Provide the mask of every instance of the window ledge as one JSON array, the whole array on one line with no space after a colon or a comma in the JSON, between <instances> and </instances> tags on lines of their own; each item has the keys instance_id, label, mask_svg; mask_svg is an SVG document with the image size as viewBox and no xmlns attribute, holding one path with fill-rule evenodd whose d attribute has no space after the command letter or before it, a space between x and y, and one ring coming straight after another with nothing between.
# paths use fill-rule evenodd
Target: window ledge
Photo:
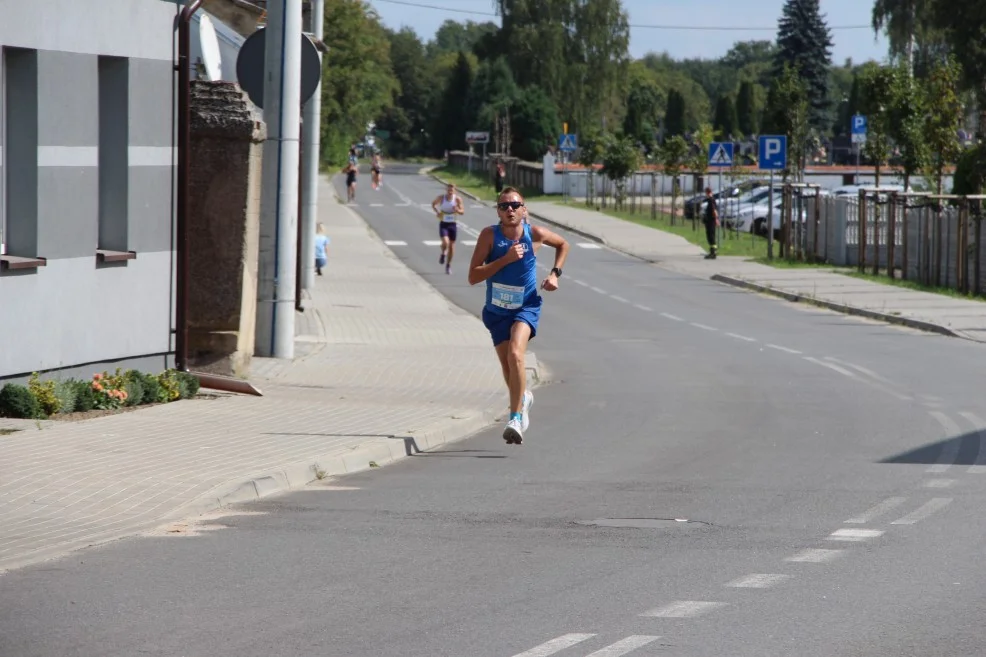
<instances>
[{"instance_id":1,"label":"window ledge","mask_svg":"<svg viewBox=\"0 0 986 657\"><path fill-rule=\"evenodd\" d=\"M10 255L0 255L0 270L17 270L34 269L46 266L46 258L38 257L26 257Z\"/></svg>"},{"instance_id":2,"label":"window ledge","mask_svg":"<svg viewBox=\"0 0 986 657\"><path fill-rule=\"evenodd\" d=\"M135 251L126 251L126 252L102 249L98 249L96 252L97 263L126 261L136 259L137 255Z\"/></svg>"}]
</instances>

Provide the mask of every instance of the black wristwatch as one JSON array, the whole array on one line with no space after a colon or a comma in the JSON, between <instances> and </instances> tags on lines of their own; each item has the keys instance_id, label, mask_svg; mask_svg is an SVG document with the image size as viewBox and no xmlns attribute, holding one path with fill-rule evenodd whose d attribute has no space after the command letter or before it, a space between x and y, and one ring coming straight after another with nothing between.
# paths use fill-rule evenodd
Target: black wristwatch
<instances>
[{"instance_id":1,"label":"black wristwatch","mask_svg":"<svg viewBox=\"0 0 986 657\"><path fill-rule=\"evenodd\" d=\"M562 275L562 270L559 268L555 267L553 268L552 268L550 273L551 273L557 276L556 277L560 278Z\"/></svg>"}]
</instances>

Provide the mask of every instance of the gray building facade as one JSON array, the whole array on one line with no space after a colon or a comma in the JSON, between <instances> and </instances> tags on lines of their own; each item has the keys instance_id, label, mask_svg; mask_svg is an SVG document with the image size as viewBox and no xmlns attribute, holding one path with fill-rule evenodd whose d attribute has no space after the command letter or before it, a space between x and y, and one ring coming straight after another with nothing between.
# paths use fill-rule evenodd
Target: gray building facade
<instances>
[{"instance_id":1,"label":"gray building facade","mask_svg":"<svg viewBox=\"0 0 986 657\"><path fill-rule=\"evenodd\" d=\"M4 2L0 30L0 360L0 379L19 379L35 371L63 370L65 375L87 375L105 368L135 367L156 373L173 363L176 104L177 17L182 5L174 0L32 0L28 2Z\"/></svg>"}]
</instances>

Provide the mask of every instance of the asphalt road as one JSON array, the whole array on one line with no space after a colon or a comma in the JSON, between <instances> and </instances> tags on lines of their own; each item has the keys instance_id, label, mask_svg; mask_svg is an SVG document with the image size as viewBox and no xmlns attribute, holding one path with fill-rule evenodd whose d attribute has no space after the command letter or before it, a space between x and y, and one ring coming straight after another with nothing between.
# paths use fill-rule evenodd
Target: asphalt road
<instances>
[{"instance_id":1,"label":"asphalt road","mask_svg":"<svg viewBox=\"0 0 986 657\"><path fill-rule=\"evenodd\" d=\"M806 308L660 269L566 234L574 246L559 290L547 296L540 332L531 347L550 370L550 382L538 390L523 447L505 446L497 426L445 449L238 510L196 534L131 539L0 577L0 655L339 656L573 657L958 656L984 654L986 573L980 565L986 522L980 512L986 490L986 416L978 386L982 346ZM408 169L391 165L379 192L361 175L357 209L400 258L466 311L479 313L484 288L466 283L470 233L495 220L493 210L468 206L452 276L438 264L437 223L426 206L442 187ZM550 248L539 257L544 271L552 265Z\"/></svg>"}]
</instances>

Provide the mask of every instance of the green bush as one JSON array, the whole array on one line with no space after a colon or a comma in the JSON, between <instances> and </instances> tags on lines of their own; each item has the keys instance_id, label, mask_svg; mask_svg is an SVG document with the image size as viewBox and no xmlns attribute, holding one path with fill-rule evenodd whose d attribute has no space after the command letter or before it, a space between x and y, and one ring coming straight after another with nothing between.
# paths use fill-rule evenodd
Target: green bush
<instances>
[{"instance_id":1,"label":"green bush","mask_svg":"<svg viewBox=\"0 0 986 657\"><path fill-rule=\"evenodd\" d=\"M144 373L140 373L143 390L143 395L142 404L150 404L165 400L161 399L161 384L156 376Z\"/></svg>"},{"instance_id":2,"label":"green bush","mask_svg":"<svg viewBox=\"0 0 986 657\"><path fill-rule=\"evenodd\" d=\"M200 388L200 383L197 377L187 372L177 372L177 378L181 386L182 394L181 399L188 399L194 397L198 392Z\"/></svg>"},{"instance_id":3,"label":"green bush","mask_svg":"<svg viewBox=\"0 0 986 657\"><path fill-rule=\"evenodd\" d=\"M124 375L124 389L127 394L127 398L124 403L124 406L135 406L144 403L145 388L144 387L144 378L142 374L135 370L128 370Z\"/></svg>"},{"instance_id":4,"label":"green bush","mask_svg":"<svg viewBox=\"0 0 986 657\"><path fill-rule=\"evenodd\" d=\"M74 409L75 412L85 412L95 409L97 398L95 391L93 390L91 382L74 380L72 382L76 395L76 399Z\"/></svg>"},{"instance_id":5,"label":"green bush","mask_svg":"<svg viewBox=\"0 0 986 657\"><path fill-rule=\"evenodd\" d=\"M55 392L56 382L53 380L41 381L37 372L34 372L29 381L28 388L30 393L38 403L40 407L42 417L46 418L59 412L61 406L60 401Z\"/></svg>"},{"instance_id":6,"label":"green bush","mask_svg":"<svg viewBox=\"0 0 986 657\"><path fill-rule=\"evenodd\" d=\"M10 418L33 419L41 419L45 417L40 404L27 387L19 384L7 383L0 391L0 416Z\"/></svg>"},{"instance_id":7,"label":"green bush","mask_svg":"<svg viewBox=\"0 0 986 657\"><path fill-rule=\"evenodd\" d=\"M63 414L75 412L78 394L77 389L77 381L73 379L67 380L60 380L55 383L54 393L59 403L59 413Z\"/></svg>"}]
</instances>

